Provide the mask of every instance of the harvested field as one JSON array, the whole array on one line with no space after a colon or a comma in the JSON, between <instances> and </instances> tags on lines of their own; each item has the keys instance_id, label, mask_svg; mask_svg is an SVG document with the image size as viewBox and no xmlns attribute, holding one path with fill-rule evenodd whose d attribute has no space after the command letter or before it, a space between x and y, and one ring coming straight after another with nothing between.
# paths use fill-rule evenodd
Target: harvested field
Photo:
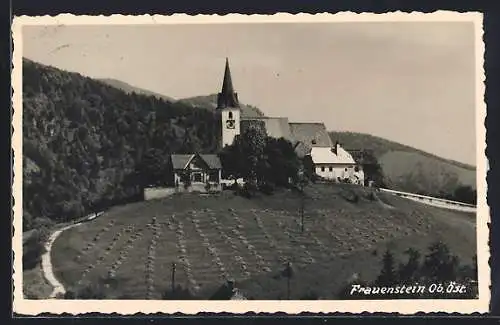
<instances>
[{"instance_id":1,"label":"harvested field","mask_svg":"<svg viewBox=\"0 0 500 325\"><path fill-rule=\"evenodd\" d=\"M379 193L381 200L370 200L369 189L346 185L315 185L308 188L304 218L304 231L301 232L300 195L291 191L283 191L272 195L247 199L236 196L229 192L214 196L187 194L113 208L96 220L62 233L54 245L52 255L55 274L68 289L75 290L90 284L104 283L107 298L160 299L165 290L170 289L172 263L176 263L175 281L205 300L227 279L233 279L246 296L255 299L284 299L286 290L285 280L277 276L287 261L291 261L297 272L297 280L292 283L293 298L297 299L312 290L324 298L335 299L335 292L355 272L367 279L373 278L380 269L379 259L387 247L391 247L398 255L411 246L423 250L434 240L443 240L463 262L470 263L475 252L475 219L472 215L429 207L405 199Z\"/></svg>"}]
</instances>

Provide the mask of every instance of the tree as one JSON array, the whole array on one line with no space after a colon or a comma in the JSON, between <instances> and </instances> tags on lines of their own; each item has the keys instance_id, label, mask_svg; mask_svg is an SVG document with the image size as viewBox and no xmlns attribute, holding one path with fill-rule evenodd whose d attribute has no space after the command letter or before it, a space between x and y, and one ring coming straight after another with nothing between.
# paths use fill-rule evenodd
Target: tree
<instances>
[{"instance_id":1,"label":"tree","mask_svg":"<svg viewBox=\"0 0 500 325\"><path fill-rule=\"evenodd\" d=\"M401 264L398 271L399 275L399 279L407 283L412 283L416 281L420 275L421 263L420 258L421 260L420 252L412 248L410 248L405 251L406 256L408 254L408 260L406 264Z\"/></svg>"},{"instance_id":2,"label":"tree","mask_svg":"<svg viewBox=\"0 0 500 325\"><path fill-rule=\"evenodd\" d=\"M259 128L254 128L250 127L252 128L247 128L239 138L239 141L240 151L243 155L246 164L243 166L247 167L243 169L243 175L248 181L253 182L258 182L262 177L262 175L259 175L259 162L264 159L264 151L266 143L266 136L264 132Z\"/></svg>"},{"instance_id":3,"label":"tree","mask_svg":"<svg viewBox=\"0 0 500 325\"><path fill-rule=\"evenodd\" d=\"M232 179L236 182L237 178L241 178L244 176L245 166L245 158L239 144L239 139L237 138L232 144L223 148L219 155L220 160L223 167L222 172L222 177L225 179Z\"/></svg>"},{"instance_id":4,"label":"tree","mask_svg":"<svg viewBox=\"0 0 500 325\"><path fill-rule=\"evenodd\" d=\"M305 155L302 159L302 163L304 174L306 178L313 182L315 182L317 178L317 175L316 175L314 163L311 156L309 155Z\"/></svg>"},{"instance_id":5,"label":"tree","mask_svg":"<svg viewBox=\"0 0 500 325\"><path fill-rule=\"evenodd\" d=\"M440 281L442 282L457 279L458 274L459 260L457 256L451 255L448 246L441 242L437 242L429 245L429 253L425 259L422 267L423 275L429 279L435 281Z\"/></svg>"},{"instance_id":6,"label":"tree","mask_svg":"<svg viewBox=\"0 0 500 325\"><path fill-rule=\"evenodd\" d=\"M266 180L280 186L288 186L290 178L293 181L297 181L297 176L301 162L296 154L292 144L287 140L283 138L276 139L271 137L267 137L264 152L266 159L263 173Z\"/></svg>"},{"instance_id":7,"label":"tree","mask_svg":"<svg viewBox=\"0 0 500 325\"><path fill-rule=\"evenodd\" d=\"M393 254L390 250L386 250L385 254L384 254L382 263L383 265L381 272L376 281L377 285L385 286L389 286L397 282L397 274L395 270L395 263Z\"/></svg>"},{"instance_id":8,"label":"tree","mask_svg":"<svg viewBox=\"0 0 500 325\"><path fill-rule=\"evenodd\" d=\"M474 204L474 206L477 202L477 192L470 186L460 186L455 189L455 190L453 194L453 199L457 201L470 204Z\"/></svg>"},{"instance_id":9,"label":"tree","mask_svg":"<svg viewBox=\"0 0 500 325\"><path fill-rule=\"evenodd\" d=\"M362 166L366 181L373 181L377 187L381 187L385 186L384 176L382 168L372 151L368 150L364 150L360 153L360 157L358 161Z\"/></svg>"}]
</instances>

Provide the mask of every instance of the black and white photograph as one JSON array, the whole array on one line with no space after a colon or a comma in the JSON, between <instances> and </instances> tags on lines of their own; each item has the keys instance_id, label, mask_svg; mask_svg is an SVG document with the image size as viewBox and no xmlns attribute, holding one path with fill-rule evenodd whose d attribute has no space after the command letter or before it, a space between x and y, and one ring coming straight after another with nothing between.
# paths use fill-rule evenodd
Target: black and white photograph
<instances>
[{"instance_id":1,"label":"black and white photograph","mask_svg":"<svg viewBox=\"0 0 500 325\"><path fill-rule=\"evenodd\" d=\"M245 16L98 16L16 17L14 21L13 97L14 105L14 250L15 286L14 310L25 313L100 312L127 314L142 312L322 312L483 312L488 309L490 284L486 192L485 119L482 25L481 13L438 12L431 14L348 14Z\"/></svg>"}]
</instances>

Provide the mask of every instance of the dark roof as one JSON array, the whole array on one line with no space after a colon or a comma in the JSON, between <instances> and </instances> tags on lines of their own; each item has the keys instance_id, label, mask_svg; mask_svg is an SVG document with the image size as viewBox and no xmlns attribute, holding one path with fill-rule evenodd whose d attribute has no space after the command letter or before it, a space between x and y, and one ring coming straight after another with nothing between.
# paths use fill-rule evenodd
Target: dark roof
<instances>
[{"instance_id":1,"label":"dark roof","mask_svg":"<svg viewBox=\"0 0 500 325\"><path fill-rule=\"evenodd\" d=\"M185 169L187 165L196 155L194 154L171 154L171 158L173 169ZM199 156L207 165L211 169L220 169L222 168L220 160L218 156L214 154L201 154L197 156Z\"/></svg>"},{"instance_id":2,"label":"dark roof","mask_svg":"<svg viewBox=\"0 0 500 325\"><path fill-rule=\"evenodd\" d=\"M238 99L237 94L234 89L232 82L231 74L229 66L228 60L226 57L226 62L223 82L221 91L218 95L217 108L222 109L229 107L236 108L240 107Z\"/></svg>"},{"instance_id":3,"label":"dark roof","mask_svg":"<svg viewBox=\"0 0 500 325\"><path fill-rule=\"evenodd\" d=\"M221 162L218 156L214 154L201 154L200 156L207 164L210 169L221 169L222 167Z\"/></svg>"},{"instance_id":4,"label":"dark roof","mask_svg":"<svg viewBox=\"0 0 500 325\"><path fill-rule=\"evenodd\" d=\"M172 165L174 169L184 169L188 163L192 158L195 155L193 154L172 154L171 157Z\"/></svg>"},{"instance_id":5,"label":"dark roof","mask_svg":"<svg viewBox=\"0 0 500 325\"><path fill-rule=\"evenodd\" d=\"M333 147L332 142L330 137L324 124L322 123L289 123L290 129L293 139L297 142L302 142L304 145L314 147Z\"/></svg>"}]
</instances>

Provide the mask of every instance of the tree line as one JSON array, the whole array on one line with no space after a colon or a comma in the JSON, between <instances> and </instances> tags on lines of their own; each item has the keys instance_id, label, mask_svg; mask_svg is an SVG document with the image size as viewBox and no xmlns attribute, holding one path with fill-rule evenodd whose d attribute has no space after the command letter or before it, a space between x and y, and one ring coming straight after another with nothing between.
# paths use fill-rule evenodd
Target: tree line
<instances>
[{"instance_id":1,"label":"tree line","mask_svg":"<svg viewBox=\"0 0 500 325\"><path fill-rule=\"evenodd\" d=\"M344 299L416 299L420 298L439 299L467 299L475 298L478 292L477 281L478 275L476 255L469 263L462 263L458 257L452 253L447 245L438 241L429 245L426 255L413 248L409 248L405 251L406 262L397 264L394 254L391 250L386 250L381 260L381 269L377 278L373 281L365 281L361 279L354 279L339 291L339 298ZM381 292L367 296L365 291L353 290L353 284L365 288L376 288L401 286L412 287L422 287L426 290L411 292L381 294ZM463 285L462 291L457 289Z\"/></svg>"}]
</instances>

